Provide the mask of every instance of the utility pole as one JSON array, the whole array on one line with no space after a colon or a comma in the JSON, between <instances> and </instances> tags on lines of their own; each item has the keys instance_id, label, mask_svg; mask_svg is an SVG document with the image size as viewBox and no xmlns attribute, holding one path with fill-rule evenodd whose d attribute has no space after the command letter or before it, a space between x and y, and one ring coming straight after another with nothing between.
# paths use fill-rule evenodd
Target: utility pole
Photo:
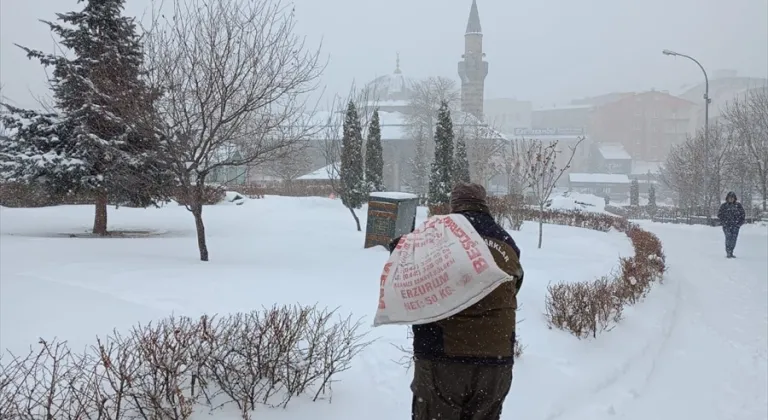
<instances>
[{"instance_id":1,"label":"utility pole","mask_svg":"<svg viewBox=\"0 0 768 420\"><path fill-rule=\"evenodd\" d=\"M693 61L701 70L704 76L705 82L705 92L703 97L705 102L705 110L704 143L704 151L705 185L707 197L707 218L709 219L711 216L712 205L711 200L711 187L710 182L711 178L709 174L709 156L710 152L709 143L709 105L711 102L709 95L709 84L707 72L698 60L690 56L665 49L661 52L665 55L670 56L682 57Z\"/></svg>"}]
</instances>

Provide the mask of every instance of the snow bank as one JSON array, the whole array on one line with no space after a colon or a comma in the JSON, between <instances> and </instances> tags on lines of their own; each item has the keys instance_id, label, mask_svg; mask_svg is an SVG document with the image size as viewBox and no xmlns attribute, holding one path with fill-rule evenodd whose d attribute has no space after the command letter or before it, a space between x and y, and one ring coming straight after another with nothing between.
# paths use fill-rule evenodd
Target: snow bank
<instances>
[{"instance_id":1,"label":"snow bank","mask_svg":"<svg viewBox=\"0 0 768 420\"><path fill-rule=\"evenodd\" d=\"M551 196L549 208L554 210L575 211L575 210L596 213L607 213L605 210L605 202L603 198L594 195L575 192L565 192L560 194Z\"/></svg>"},{"instance_id":2,"label":"snow bank","mask_svg":"<svg viewBox=\"0 0 768 420\"><path fill-rule=\"evenodd\" d=\"M216 204L221 205L241 205L250 199L244 195L234 191L225 191L225 196L223 200Z\"/></svg>"},{"instance_id":3,"label":"snow bank","mask_svg":"<svg viewBox=\"0 0 768 420\"><path fill-rule=\"evenodd\" d=\"M0 222L0 341L2 347L22 352L42 336L68 340L72 348L81 348L100 335L172 314L194 316L250 310L279 303L321 304L361 318L369 325L376 310L381 269L389 254L382 248L363 249L364 233L358 232L348 211L336 199L269 197L265 200L245 200L241 207L211 206L203 211L212 262L198 262L192 215L181 206L156 209L110 208L110 228L166 231L167 236L135 239L41 239L52 232L88 231L93 220L93 206L63 206L34 209L3 209ZM718 230L684 226L649 226L662 233L673 280L652 290L647 300L627 310L622 324L595 340L577 340L565 332L547 329L542 315L547 284L554 281L577 281L604 275L615 267L617 257L633 255L625 234L546 225L543 249L536 249L537 225L526 222L520 232L511 232L520 246L527 278L518 298L520 306L518 332L526 351L515 367L514 383L502 419L603 419L692 418L712 420L728 417L751 420L766 418L765 342L768 317L765 256L768 237L764 230L746 229L737 249L738 261L721 258L722 235ZM412 373L396 363L405 356L396 346L408 346L407 327L381 327L369 338L378 340L354 361L352 369L339 375L331 404L297 399L284 410L261 409L254 417L276 420L358 420L363 412L372 420L407 419L411 403L409 387ZM601 210L600 199L573 193L552 203L594 203L584 208ZM240 415L219 410L212 415L202 413L193 419L236 420ZM419 221L424 220L426 209L418 208ZM366 207L356 212L365 223ZM680 392L692 386L698 393Z\"/></svg>"},{"instance_id":4,"label":"snow bank","mask_svg":"<svg viewBox=\"0 0 768 420\"><path fill-rule=\"evenodd\" d=\"M374 192L370 193L370 197L376 197L381 198L398 200L413 199L418 198L418 196L414 194L402 192Z\"/></svg>"}]
</instances>

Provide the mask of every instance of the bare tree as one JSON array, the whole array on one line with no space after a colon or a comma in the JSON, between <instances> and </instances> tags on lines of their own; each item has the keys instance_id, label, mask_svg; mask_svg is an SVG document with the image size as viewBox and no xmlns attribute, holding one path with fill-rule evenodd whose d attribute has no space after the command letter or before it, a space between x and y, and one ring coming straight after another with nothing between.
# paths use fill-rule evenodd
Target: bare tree
<instances>
[{"instance_id":1,"label":"bare tree","mask_svg":"<svg viewBox=\"0 0 768 420\"><path fill-rule=\"evenodd\" d=\"M751 90L742 98L737 98L727 105L724 111L724 119L735 131L736 140L745 153L744 153L756 176L756 186L762 197L762 210L768 212L768 87Z\"/></svg>"},{"instance_id":2,"label":"bare tree","mask_svg":"<svg viewBox=\"0 0 768 420\"><path fill-rule=\"evenodd\" d=\"M715 124L709 128L709 140L705 141L704 130L700 130L693 136L680 145L673 146L661 171L662 182L678 194L679 205L695 212L704 212L707 217L711 216L727 185L729 170L732 166L735 156L732 152L734 144L733 137L733 131L730 127L720 124ZM708 161L708 166L703 165L704 161ZM708 160L703 159L708 153Z\"/></svg>"},{"instance_id":3,"label":"bare tree","mask_svg":"<svg viewBox=\"0 0 768 420\"><path fill-rule=\"evenodd\" d=\"M705 143L709 150L709 155L707 160L695 160L699 162L707 161L709 165L705 170L709 175L709 187L704 189L704 201L707 207L707 216L714 214L725 191L727 184L728 169L730 164L729 159L734 156L731 152L734 145L733 137L733 131L729 127L722 124L715 124L709 128L709 140ZM701 149L701 154L703 157L705 144L703 140L703 132L694 138L694 144L697 150Z\"/></svg>"},{"instance_id":4,"label":"bare tree","mask_svg":"<svg viewBox=\"0 0 768 420\"><path fill-rule=\"evenodd\" d=\"M407 122L413 131L411 134L415 137L416 132L421 129L429 133L433 132L436 122L437 112L442 102L447 102L451 111L454 111L460 99L460 93L454 80L439 76L437 77L431 77L415 82L410 86L412 93L409 105L410 111L407 116Z\"/></svg>"},{"instance_id":5,"label":"bare tree","mask_svg":"<svg viewBox=\"0 0 768 420\"><path fill-rule=\"evenodd\" d=\"M265 164L265 172L270 175L280 179L283 183L286 190L290 195L292 189L292 185L293 181L311 170L312 158L308 152L309 148L309 140L303 140L298 142L288 151L281 157L271 161Z\"/></svg>"},{"instance_id":6,"label":"bare tree","mask_svg":"<svg viewBox=\"0 0 768 420\"><path fill-rule=\"evenodd\" d=\"M468 146L470 167L472 171L472 179L481 184L486 186L491 179L502 173L502 168L499 164L502 151L505 145L506 141L495 129L488 125L475 121L474 123L461 125L459 128L459 136L463 135Z\"/></svg>"},{"instance_id":7,"label":"bare tree","mask_svg":"<svg viewBox=\"0 0 768 420\"><path fill-rule=\"evenodd\" d=\"M660 169L660 175L661 181L677 195L677 206L691 210L695 208L700 201L699 199L703 194L703 165L697 163L694 158L695 150L691 142L687 141L681 144L673 146L668 154L665 162Z\"/></svg>"},{"instance_id":8,"label":"bare tree","mask_svg":"<svg viewBox=\"0 0 768 420\"><path fill-rule=\"evenodd\" d=\"M499 156L496 161L501 173L505 177L507 185L507 195L522 195L525 184L523 177L523 161L522 157L525 151L525 142L512 140L503 144L499 151Z\"/></svg>"},{"instance_id":9,"label":"bare tree","mask_svg":"<svg viewBox=\"0 0 768 420\"><path fill-rule=\"evenodd\" d=\"M585 138L581 137L573 146L569 146L568 151L558 150L558 141L552 141L546 144L540 140L520 140L523 153L517 155L522 159L521 167L525 184L536 197L539 213L539 225L538 248L542 248L544 208L560 178L570 167L578 147ZM557 160L562 155L566 159Z\"/></svg>"},{"instance_id":10,"label":"bare tree","mask_svg":"<svg viewBox=\"0 0 768 420\"><path fill-rule=\"evenodd\" d=\"M294 34L294 14L290 4L285 5L279 0L255 0L244 2L233 0L212 0L205 2L190 0L174 0L173 15L169 20L156 10L154 25L147 33L145 43L149 80L162 94L157 111L157 120L152 123L165 142L168 165L176 177L188 208L194 216L201 261L209 260L202 215L206 178L218 168L254 166L285 157L302 141L306 139L314 128L306 111L306 94L314 90L323 69L318 49L308 49L301 38ZM221 154L234 145L234 153Z\"/></svg>"},{"instance_id":11,"label":"bare tree","mask_svg":"<svg viewBox=\"0 0 768 420\"><path fill-rule=\"evenodd\" d=\"M738 135L732 127L728 128L734 130L733 137L735 138L726 159L726 167L724 171L725 184L727 185L729 190L735 191L740 200L744 203L746 212L748 217L752 217L754 208L752 204L752 195L755 190L760 190L758 176L754 166L750 158L750 154L745 144L737 139Z\"/></svg>"},{"instance_id":12,"label":"bare tree","mask_svg":"<svg viewBox=\"0 0 768 420\"><path fill-rule=\"evenodd\" d=\"M411 185L419 195L425 196L428 185L429 170L434 152L434 142L433 135L437 119L437 113L443 101L447 102L453 115L460 101L460 93L454 80L437 76L416 81L410 84L411 96L408 107L409 111L405 114L406 133L414 143L415 154L408 162L411 169L410 180Z\"/></svg>"},{"instance_id":13,"label":"bare tree","mask_svg":"<svg viewBox=\"0 0 768 420\"><path fill-rule=\"evenodd\" d=\"M341 157L341 149L342 129L347 107L350 101L354 103L358 112L363 133L363 138L367 138L367 130L376 105L376 91L368 89L357 90L353 84L347 97L335 96L328 107L328 111L324 113L322 120L316 122L320 128L316 136L321 137L321 153L326 164L326 170L334 193L338 196L340 192L339 177L339 169Z\"/></svg>"}]
</instances>

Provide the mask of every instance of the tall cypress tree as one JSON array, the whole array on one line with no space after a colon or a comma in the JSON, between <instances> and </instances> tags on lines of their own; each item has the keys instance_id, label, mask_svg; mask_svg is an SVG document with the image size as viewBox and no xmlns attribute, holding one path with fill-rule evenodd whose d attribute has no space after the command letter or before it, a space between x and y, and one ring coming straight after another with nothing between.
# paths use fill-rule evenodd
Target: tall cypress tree
<instances>
[{"instance_id":1,"label":"tall cypress tree","mask_svg":"<svg viewBox=\"0 0 768 420\"><path fill-rule=\"evenodd\" d=\"M630 205L633 206L639 206L639 183L637 179L633 179L631 182L630 189Z\"/></svg>"},{"instance_id":2,"label":"tall cypress tree","mask_svg":"<svg viewBox=\"0 0 768 420\"><path fill-rule=\"evenodd\" d=\"M366 145L365 162L365 178L369 191L383 191L383 150L381 140L381 134L379 113L377 108L373 113L369 127Z\"/></svg>"},{"instance_id":3,"label":"tall cypress tree","mask_svg":"<svg viewBox=\"0 0 768 420\"><path fill-rule=\"evenodd\" d=\"M362 130L358 114L354 103L350 100L343 126L341 158L339 173L341 188L340 194L342 202L351 212L356 222L358 231L362 230L359 221L353 209L360 208L367 198L367 188L364 178L364 174L362 150L363 145L362 136Z\"/></svg>"},{"instance_id":4,"label":"tall cypress tree","mask_svg":"<svg viewBox=\"0 0 768 420\"><path fill-rule=\"evenodd\" d=\"M37 59L45 66L53 67L51 83L58 114L57 124L68 127L66 137L57 137L56 141L38 142L32 147L21 147L26 158L55 155L57 159L41 159L42 164L37 166L34 174L28 173L27 179L43 180L52 190L82 192L94 197L96 208L93 230L95 234L107 234L107 202L147 206L166 194L158 181L164 179L165 172L161 171L157 154L160 144L150 130L142 130L150 120L155 96L142 80L143 51L133 18L123 16L124 0L77 0L85 5L81 11L57 14L57 22L44 21L65 47L73 52L71 58L49 54L23 47L29 58Z\"/></svg>"},{"instance_id":5,"label":"tall cypress tree","mask_svg":"<svg viewBox=\"0 0 768 420\"><path fill-rule=\"evenodd\" d=\"M453 184L453 180L454 158L453 153L454 139L453 126L447 101L443 101L438 111L437 122L435 134L435 156L431 168L428 198L429 205L438 206L448 204L450 200L450 194Z\"/></svg>"},{"instance_id":6,"label":"tall cypress tree","mask_svg":"<svg viewBox=\"0 0 768 420\"><path fill-rule=\"evenodd\" d=\"M456 142L456 147L454 165L454 183L464 182L469 184L470 180L470 168L467 153L465 140L463 135L458 135Z\"/></svg>"},{"instance_id":7,"label":"tall cypress tree","mask_svg":"<svg viewBox=\"0 0 768 420\"><path fill-rule=\"evenodd\" d=\"M430 165L427 154L427 136L424 132L423 128L420 126L416 132L414 141L415 143L414 147L415 151L414 156L410 161L413 186L422 200L424 199L428 189L430 170Z\"/></svg>"},{"instance_id":8,"label":"tall cypress tree","mask_svg":"<svg viewBox=\"0 0 768 420\"><path fill-rule=\"evenodd\" d=\"M656 193L655 188L653 184L649 185L648 198L647 212L651 218L655 217L657 210Z\"/></svg>"}]
</instances>

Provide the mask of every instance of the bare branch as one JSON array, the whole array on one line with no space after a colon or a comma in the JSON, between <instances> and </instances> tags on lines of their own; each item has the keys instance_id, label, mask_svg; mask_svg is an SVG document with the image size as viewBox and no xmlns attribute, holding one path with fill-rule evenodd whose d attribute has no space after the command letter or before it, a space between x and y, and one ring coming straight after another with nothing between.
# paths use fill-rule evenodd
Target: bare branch
<instances>
[{"instance_id":1,"label":"bare branch","mask_svg":"<svg viewBox=\"0 0 768 420\"><path fill-rule=\"evenodd\" d=\"M734 132L737 147L740 155L734 158L736 163L748 163L756 185L762 196L762 203L763 211L768 211L768 87L749 90L743 97L738 97L724 107L723 118ZM734 169L735 174L740 176L744 175L744 166Z\"/></svg>"},{"instance_id":2,"label":"bare branch","mask_svg":"<svg viewBox=\"0 0 768 420\"><path fill-rule=\"evenodd\" d=\"M215 0L204 2L193 0L174 0L170 20L159 10L153 12L153 27L144 35L148 82L160 93L156 113L148 123L164 141L168 166L175 175L183 193L190 198L188 208L195 215L201 259L207 262L208 256L201 213L206 177L219 168L258 166L274 160L284 159L320 129L312 123L315 109L307 105L308 93L315 90L324 66L321 62L319 49L308 49L303 39L294 34L295 22L292 5L276 0L256 0L245 2L234 0Z\"/></svg>"},{"instance_id":3,"label":"bare branch","mask_svg":"<svg viewBox=\"0 0 768 420\"><path fill-rule=\"evenodd\" d=\"M522 161L519 165L522 171L522 177L526 185L536 197L539 210L539 235L538 248L541 248L543 236L543 218L544 208L562 175L569 169L578 147L585 138L581 137L573 146L569 146L569 150L565 154L565 159L557 160L562 152L558 148L558 141L553 141L546 145L540 140L519 140L523 153L517 155Z\"/></svg>"}]
</instances>

